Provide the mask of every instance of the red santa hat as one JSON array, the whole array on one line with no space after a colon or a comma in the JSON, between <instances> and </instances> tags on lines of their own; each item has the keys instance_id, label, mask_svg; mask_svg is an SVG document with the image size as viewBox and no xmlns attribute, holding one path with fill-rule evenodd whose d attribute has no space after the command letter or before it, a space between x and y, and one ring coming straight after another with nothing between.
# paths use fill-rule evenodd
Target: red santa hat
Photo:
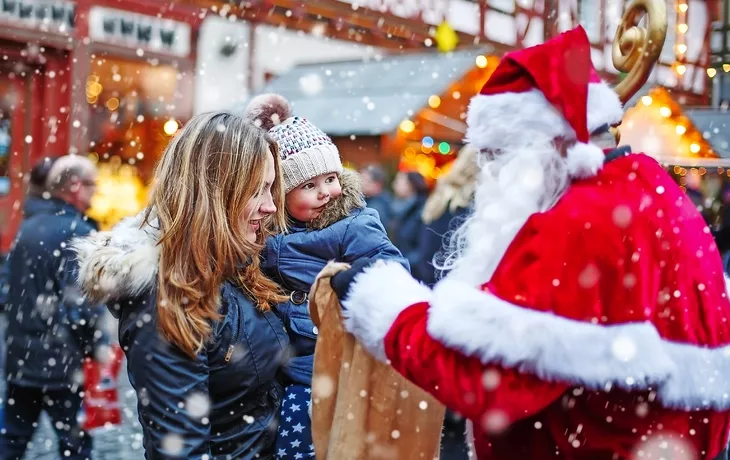
<instances>
[{"instance_id":1,"label":"red santa hat","mask_svg":"<svg viewBox=\"0 0 730 460\"><path fill-rule=\"evenodd\" d=\"M522 146L541 139L561 139L573 143L568 149L568 162L572 177L587 177L595 174L601 167L604 157L601 149L589 143L590 134L604 125L614 125L621 120L623 112L620 100L615 92L600 80L591 62L590 42L583 28L579 26L545 43L505 55L479 94L471 100L467 118L467 142L480 149L503 149L505 145Z\"/></svg>"}]
</instances>

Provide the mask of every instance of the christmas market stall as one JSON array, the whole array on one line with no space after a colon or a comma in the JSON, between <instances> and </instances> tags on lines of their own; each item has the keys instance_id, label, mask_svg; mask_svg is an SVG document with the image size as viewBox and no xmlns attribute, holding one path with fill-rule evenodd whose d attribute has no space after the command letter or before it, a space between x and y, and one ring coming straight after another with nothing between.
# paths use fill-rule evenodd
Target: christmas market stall
<instances>
[{"instance_id":1,"label":"christmas market stall","mask_svg":"<svg viewBox=\"0 0 730 460\"><path fill-rule=\"evenodd\" d=\"M699 109L683 108L672 97L669 91L661 87L642 90L626 104L626 112L621 127L621 144L631 146L634 151L649 152L661 163L689 195L704 214L709 224L717 219L716 213L722 204L721 190L725 184L730 184L730 138L727 134L727 126L730 126L730 116L723 111L707 108Z\"/></svg>"},{"instance_id":2,"label":"christmas market stall","mask_svg":"<svg viewBox=\"0 0 730 460\"><path fill-rule=\"evenodd\" d=\"M469 100L478 92L498 62L498 57L487 54L488 49L472 49L441 54L434 51L379 57L375 59L302 65L275 79L262 89L261 93L279 93L291 101L295 114L309 119L334 139L345 162L351 167L360 167L369 163L379 163L390 169L417 170L431 182L441 175L463 145L466 111Z\"/></svg>"}]
</instances>

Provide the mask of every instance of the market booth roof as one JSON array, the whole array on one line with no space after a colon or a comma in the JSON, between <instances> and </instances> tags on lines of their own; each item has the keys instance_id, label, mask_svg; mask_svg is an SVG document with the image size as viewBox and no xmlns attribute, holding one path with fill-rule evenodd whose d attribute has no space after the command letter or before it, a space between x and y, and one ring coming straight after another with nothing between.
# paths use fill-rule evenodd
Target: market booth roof
<instances>
[{"instance_id":1,"label":"market booth roof","mask_svg":"<svg viewBox=\"0 0 730 460\"><path fill-rule=\"evenodd\" d=\"M726 160L730 160L730 114L727 110L708 108L692 108L685 111L687 116L698 130L702 132L703 136L709 143L716 154L721 158Z\"/></svg>"},{"instance_id":2,"label":"market booth roof","mask_svg":"<svg viewBox=\"0 0 730 460\"><path fill-rule=\"evenodd\" d=\"M294 114L307 118L330 136L377 135L395 132L401 122L416 115L422 109L428 107L430 97L444 93L455 80L460 80L476 66L475 60L481 53L477 50L465 50L444 54L432 52L385 56L379 59L300 65L269 82L261 92L281 94L292 103ZM242 111L243 107L237 107L235 111Z\"/></svg>"},{"instance_id":3,"label":"market booth roof","mask_svg":"<svg viewBox=\"0 0 730 460\"><path fill-rule=\"evenodd\" d=\"M730 148L728 144L730 137L723 132L723 127L730 122L730 115L714 110L684 109L675 101L667 90L661 87L655 87L650 89L643 88L625 106L626 112L620 128L621 138L620 145L631 145L634 151L647 153L666 165L693 166L711 166L726 167L730 165Z\"/></svg>"}]
</instances>

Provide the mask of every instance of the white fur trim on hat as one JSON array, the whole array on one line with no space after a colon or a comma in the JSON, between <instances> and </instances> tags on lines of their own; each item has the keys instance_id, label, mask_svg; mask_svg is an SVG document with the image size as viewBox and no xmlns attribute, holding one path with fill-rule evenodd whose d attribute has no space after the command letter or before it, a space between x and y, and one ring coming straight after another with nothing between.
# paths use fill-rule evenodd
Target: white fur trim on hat
<instances>
[{"instance_id":1,"label":"white fur trim on hat","mask_svg":"<svg viewBox=\"0 0 730 460\"><path fill-rule=\"evenodd\" d=\"M529 91L520 93L505 93L493 95L478 95L471 99L467 115L467 121L466 142L478 149L493 148L500 148L508 142L513 145L519 143L521 139L528 143L554 139L560 137L568 139L575 139L575 133L567 121L545 98L539 90L534 89Z\"/></svg>"},{"instance_id":2,"label":"white fur trim on hat","mask_svg":"<svg viewBox=\"0 0 730 460\"><path fill-rule=\"evenodd\" d=\"M505 93L493 95L477 95L472 100L468 109L466 141L478 149L499 148L505 144L505 139L509 139L509 143L513 145L523 138L525 143L540 142L557 138L569 140L576 139L576 133L560 112L553 107L539 90L535 89L520 93ZM621 104L615 92L604 83L594 83L589 85L587 108L587 125L589 133L605 124L613 125L621 120L623 114ZM599 170L590 166L594 174ZM581 166L580 171L586 170Z\"/></svg>"},{"instance_id":3,"label":"white fur trim on hat","mask_svg":"<svg viewBox=\"0 0 730 460\"><path fill-rule=\"evenodd\" d=\"M281 161L285 188L285 194L305 182L323 174L334 173L341 174L343 169L338 150L334 144L324 144L312 146L289 156Z\"/></svg>"},{"instance_id":4,"label":"white fur trim on hat","mask_svg":"<svg viewBox=\"0 0 730 460\"><path fill-rule=\"evenodd\" d=\"M623 117L623 110L622 105L615 91L604 83L591 83L589 87L587 109L587 125L589 133L606 124L611 125L617 124Z\"/></svg>"}]
</instances>

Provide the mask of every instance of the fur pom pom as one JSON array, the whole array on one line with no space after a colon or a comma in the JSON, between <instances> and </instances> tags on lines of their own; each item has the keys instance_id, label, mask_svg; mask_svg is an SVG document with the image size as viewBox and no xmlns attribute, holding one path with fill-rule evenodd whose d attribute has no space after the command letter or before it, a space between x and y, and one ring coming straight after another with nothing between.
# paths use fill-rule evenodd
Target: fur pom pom
<instances>
[{"instance_id":1,"label":"fur pom pom","mask_svg":"<svg viewBox=\"0 0 730 460\"><path fill-rule=\"evenodd\" d=\"M268 131L273 127L283 122L291 116L292 110L290 103L281 95L271 93L269 94L264 94L254 97L250 102L245 113L245 118L266 131Z\"/></svg>"},{"instance_id":2,"label":"fur pom pom","mask_svg":"<svg viewBox=\"0 0 730 460\"><path fill-rule=\"evenodd\" d=\"M577 179L582 179L594 176L602 168L605 156L602 150L598 147L592 144L578 142L570 147L567 152L567 161L569 172L571 177Z\"/></svg>"}]
</instances>

